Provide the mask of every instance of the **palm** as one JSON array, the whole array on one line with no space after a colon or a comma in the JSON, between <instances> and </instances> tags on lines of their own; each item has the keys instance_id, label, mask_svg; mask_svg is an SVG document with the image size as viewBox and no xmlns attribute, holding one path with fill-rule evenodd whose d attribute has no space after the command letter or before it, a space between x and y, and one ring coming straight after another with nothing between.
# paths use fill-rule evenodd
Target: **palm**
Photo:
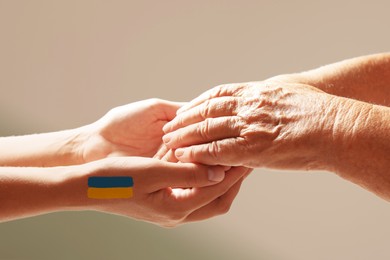
<instances>
[{"instance_id":1,"label":"palm","mask_svg":"<svg viewBox=\"0 0 390 260\"><path fill-rule=\"evenodd\" d=\"M146 100L115 108L108 113L102 118L96 122L98 130L93 141L94 145L91 145L86 157L92 160L97 159L97 157L124 156L138 156L151 157L155 154L162 143L162 138L163 134L162 127L175 116L175 112L180 106L176 103L154 100Z\"/></svg>"},{"instance_id":2,"label":"palm","mask_svg":"<svg viewBox=\"0 0 390 260\"><path fill-rule=\"evenodd\" d=\"M161 143L163 133L162 128L167 121L163 121L157 118L155 114L150 111L131 111L134 113L130 113L123 118L114 119L111 123L104 128L101 134L103 138L115 148L112 152L116 154L121 153L134 156L152 156L157 150Z\"/></svg>"}]
</instances>

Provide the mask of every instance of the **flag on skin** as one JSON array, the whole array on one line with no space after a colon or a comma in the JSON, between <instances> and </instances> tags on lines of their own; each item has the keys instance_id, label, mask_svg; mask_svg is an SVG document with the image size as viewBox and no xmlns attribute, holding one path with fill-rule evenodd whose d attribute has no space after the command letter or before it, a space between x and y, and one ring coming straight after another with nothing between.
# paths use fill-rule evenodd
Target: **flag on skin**
<instances>
[{"instance_id":1,"label":"flag on skin","mask_svg":"<svg viewBox=\"0 0 390 260\"><path fill-rule=\"evenodd\" d=\"M110 199L131 198L133 195L133 181L132 177L126 176L94 176L88 178L88 198L97 199Z\"/></svg>"}]
</instances>

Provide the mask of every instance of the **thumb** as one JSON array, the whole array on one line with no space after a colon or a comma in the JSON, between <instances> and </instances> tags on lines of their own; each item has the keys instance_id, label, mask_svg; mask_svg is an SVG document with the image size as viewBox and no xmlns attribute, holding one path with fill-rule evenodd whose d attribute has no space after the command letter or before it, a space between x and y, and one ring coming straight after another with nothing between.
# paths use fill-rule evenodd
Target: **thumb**
<instances>
[{"instance_id":1,"label":"thumb","mask_svg":"<svg viewBox=\"0 0 390 260\"><path fill-rule=\"evenodd\" d=\"M177 110L181 107L187 103L185 102L177 102L164 100L160 100L160 103L158 109L160 110L162 118L158 118L161 120L168 121L170 121L175 118Z\"/></svg>"}]
</instances>

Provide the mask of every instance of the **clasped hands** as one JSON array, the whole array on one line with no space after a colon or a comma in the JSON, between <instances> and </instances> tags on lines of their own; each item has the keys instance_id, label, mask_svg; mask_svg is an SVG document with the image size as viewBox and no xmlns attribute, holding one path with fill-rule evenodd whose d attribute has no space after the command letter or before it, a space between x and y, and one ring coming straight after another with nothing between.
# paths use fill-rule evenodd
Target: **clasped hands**
<instances>
[{"instance_id":1,"label":"clasped hands","mask_svg":"<svg viewBox=\"0 0 390 260\"><path fill-rule=\"evenodd\" d=\"M270 81L239 84L221 85L206 92L188 104L178 103L154 99L134 103L113 109L104 117L86 128L95 130L83 148L83 155L86 162L108 157L112 157L96 164L105 163L104 167L96 167L97 171L108 166L115 171L132 175L135 180L135 196L129 201L124 203L99 203L97 210L119 214L156 223L163 226L175 226L182 223L206 219L227 212L236 196L245 177L256 167L265 167L287 169L312 169L320 167L321 162L317 160L317 148L322 146L315 140L325 123L318 125L317 118L310 118L314 114L318 114L314 108L321 110L326 107L331 97L318 89L302 84L287 84L271 80ZM303 130L303 124L312 127L310 138ZM149 158L121 157L116 156L140 156Z\"/></svg>"},{"instance_id":2,"label":"clasped hands","mask_svg":"<svg viewBox=\"0 0 390 260\"><path fill-rule=\"evenodd\" d=\"M244 167L212 166L190 163L179 163L172 151L162 144L163 126L174 118L178 109L184 104L156 99L150 99L114 108L99 120L90 125L80 128L80 134L82 141L79 149L84 165L93 175L130 176L134 179L134 196L130 199L91 201L80 202L79 208L84 208L86 203L94 210L122 215L168 227L172 227L187 222L198 221L226 213L229 209L240 188L242 182L251 170ZM81 197L83 192L83 187L79 187ZM71 182L74 177L70 176Z\"/></svg>"},{"instance_id":3,"label":"clasped hands","mask_svg":"<svg viewBox=\"0 0 390 260\"><path fill-rule=\"evenodd\" d=\"M115 108L94 123L79 128L43 134L0 138L0 192L0 222L57 211L70 210L91 210L118 214L164 226L171 227L187 222L203 220L227 212L238 192L243 181L253 168L266 168L296 170L318 170L332 172L390 201L389 153L390 147L390 124L388 119L390 114L390 54L377 54L340 62L302 73L281 75L259 82L220 85L205 92L187 104L154 99L146 100ZM117 181L125 179L126 185Z\"/></svg>"}]
</instances>

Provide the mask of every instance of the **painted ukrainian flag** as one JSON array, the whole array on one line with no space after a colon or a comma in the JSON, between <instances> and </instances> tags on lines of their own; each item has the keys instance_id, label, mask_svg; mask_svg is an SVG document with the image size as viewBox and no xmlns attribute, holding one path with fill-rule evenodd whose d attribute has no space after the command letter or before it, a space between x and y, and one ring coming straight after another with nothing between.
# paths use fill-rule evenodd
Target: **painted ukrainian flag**
<instances>
[{"instance_id":1,"label":"painted ukrainian flag","mask_svg":"<svg viewBox=\"0 0 390 260\"><path fill-rule=\"evenodd\" d=\"M112 176L108 177L98 176L88 177L88 197L95 199L108 199L131 198L133 195L133 181L132 177L124 176Z\"/></svg>"}]
</instances>

